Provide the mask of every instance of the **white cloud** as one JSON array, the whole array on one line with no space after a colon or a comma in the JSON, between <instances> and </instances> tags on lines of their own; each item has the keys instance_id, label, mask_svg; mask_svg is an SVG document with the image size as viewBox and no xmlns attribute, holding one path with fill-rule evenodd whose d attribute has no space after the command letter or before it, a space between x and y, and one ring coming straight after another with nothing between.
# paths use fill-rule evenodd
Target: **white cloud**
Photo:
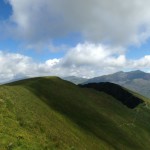
<instances>
[{"instance_id":1,"label":"white cloud","mask_svg":"<svg viewBox=\"0 0 150 150\"><path fill-rule=\"evenodd\" d=\"M147 55L145 56L137 61L138 60L132 60L131 63L134 68L141 68L142 70L143 66L145 68L150 68L150 55ZM150 72L150 69L149 70Z\"/></svg>"},{"instance_id":2,"label":"white cloud","mask_svg":"<svg viewBox=\"0 0 150 150\"><path fill-rule=\"evenodd\" d=\"M49 59L51 60L47 60L45 63L47 66L52 67L56 65L60 62L60 59Z\"/></svg>"},{"instance_id":3,"label":"white cloud","mask_svg":"<svg viewBox=\"0 0 150 150\"><path fill-rule=\"evenodd\" d=\"M63 61L64 65L66 66L70 66L74 65L78 67L79 66L95 66L100 67L106 65L112 65L113 67L114 63L116 66L117 64L120 65L123 63L125 63L125 59L124 52L123 48L119 47L117 48L113 48L99 44L85 43L83 44L79 44L75 47L71 49L68 52L65 57Z\"/></svg>"},{"instance_id":4,"label":"white cloud","mask_svg":"<svg viewBox=\"0 0 150 150\"><path fill-rule=\"evenodd\" d=\"M119 45L132 44L139 44L147 39L150 35L150 10L149 12L150 0L124 0L126 1L118 0L112 0L114 1L106 0L8 0L11 5L13 9L13 13L10 19L11 23L13 23L13 28L14 32L12 34L25 41L31 44L36 44L44 42L48 42L58 37L62 37L67 35L70 33L79 33L87 40L95 42L109 41L111 43Z\"/></svg>"},{"instance_id":5,"label":"white cloud","mask_svg":"<svg viewBox=\"0 0 150 150\"><path fill-rule=\"evenodd\" d=\"M72 75L84 77L88 77L87 78L101 75L106 74L113 73L117 71L124 70L128 70L139 69L144 70L149 73L150 69L150 55L145 56L142 58L135 60L127 59L124 54L124 50L121 50L121 48L116 48L108 47L99 44L83 43L84 44L79 44L73 48L71 48L65 56L59 59L49 59L42 63L38 63L36 62L31 58L20 54L10 53L6 53L2 51L0 51L0 82L4 82L13 79L28 76L32 77L37 76L44 76L48 75L59 76L67 76Z\"/></svg>"},{"instance_id":6,"label":"white cloud","mask_svg":"<svg viewBox=\"0 0 150 150\"><path fill-rule=\"evenodd\" d=\"M29 57L18 54L5 53L1 51L0 52L0 78L1 82L14 78L15 75L18 74L24 74L29 72L30 64L32 61L30 57L29 59Z\"/></svg>"}]
</instances>

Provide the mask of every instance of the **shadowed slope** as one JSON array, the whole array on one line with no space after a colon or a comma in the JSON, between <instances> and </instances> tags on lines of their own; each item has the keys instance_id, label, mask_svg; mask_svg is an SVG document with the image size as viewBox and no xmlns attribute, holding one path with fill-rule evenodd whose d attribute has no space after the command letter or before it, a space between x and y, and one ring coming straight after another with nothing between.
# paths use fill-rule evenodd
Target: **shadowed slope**
<instances>
[{"instance_id":1,"label":"shadowed slope","mask_svg":"<svg viewBox=\"0 0 150 150\"><path fill-rule=\"evenodd\" d=\"M138 106L140 103L144 103L142 102L144 101L139 98L135 96L120 86L116 84L108 82L102 82L100 83L91 83L83 85L79 85L80 87L84 87L96 89L96 90L105 92L105 93L109 94L115 98L117 100L118 100L128 107L130 108L134 108Z\"/></svg>"}]
</instances>

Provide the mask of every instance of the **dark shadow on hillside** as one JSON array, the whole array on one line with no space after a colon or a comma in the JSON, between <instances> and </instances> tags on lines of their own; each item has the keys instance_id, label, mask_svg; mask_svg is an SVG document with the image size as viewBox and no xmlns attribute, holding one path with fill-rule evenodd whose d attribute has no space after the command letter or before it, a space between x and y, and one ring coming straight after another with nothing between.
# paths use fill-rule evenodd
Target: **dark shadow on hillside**
<instances>
[{"instance_id":1,"label":"dark shadow on hillside","mask_svg":"<svg viewBox=\"0 0 150 150\"><path fill-rule=\"evenodd\" d=\"M78 85L81 87L88 88L92 88L98 91L101 91L106 93L112 96L117 100L121 102L128 107L133 109L133 108L137 107L140 103L144 103L142 102L144 101L136 97L132 94L120 86L116 84L108 82L103 82L99 83L91 83L83 85Z\"/></svg>"}]
</instances>

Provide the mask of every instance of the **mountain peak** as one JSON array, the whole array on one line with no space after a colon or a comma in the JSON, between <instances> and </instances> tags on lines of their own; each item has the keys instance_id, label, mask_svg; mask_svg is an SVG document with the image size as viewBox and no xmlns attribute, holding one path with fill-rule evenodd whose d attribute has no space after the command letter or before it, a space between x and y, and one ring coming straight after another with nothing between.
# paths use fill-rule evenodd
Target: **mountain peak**
<instances>
[{"instance_id":1,"label":"mountain peak","mask_svg":"<svg viewBox=\"0 0 150 150\"><path fill-rule=\"evenodd\" d=\"M135 70L130 72L128 73L146 73L143 71L139 70Z\"/></svg>"},{"instance_id":2,"label":"mountain peak","mask_svg":"<svg viewBox=\"0 0 150 150\"><path fill-rule=\"evenodd\" d=\"M123 71L119 71L115 73L112 74L122 74L126 72Z\"/></svg>"}]
</instances>

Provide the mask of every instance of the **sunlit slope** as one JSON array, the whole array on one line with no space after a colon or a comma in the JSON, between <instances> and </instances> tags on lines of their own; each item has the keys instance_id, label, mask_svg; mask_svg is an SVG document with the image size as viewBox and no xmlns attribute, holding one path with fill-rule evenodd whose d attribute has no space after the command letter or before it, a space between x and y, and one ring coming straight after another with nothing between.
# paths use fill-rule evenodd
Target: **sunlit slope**
<instances>
[{"instance_id":1,"label":"sunlit slope","mask_svg":"<svg viewBox=\"0 0 150 150\"><path fill-rule=\"evenodd\" d=\"M122 104L122 103L105 93L96 91L91 89L81 88L69 82L64 81L56 77L44 77L42 78L36 78L20 81L10 84L0 86L0 149L11 149L15 150L24 149L46 150L48 149L53 150L57 149L68 150L87 150L130 149L137 149L142 150L150 149L150 126L149 122L150 118L150 106L147 101L133 109L128 108Z\"/></svg>"}]
</instances>

